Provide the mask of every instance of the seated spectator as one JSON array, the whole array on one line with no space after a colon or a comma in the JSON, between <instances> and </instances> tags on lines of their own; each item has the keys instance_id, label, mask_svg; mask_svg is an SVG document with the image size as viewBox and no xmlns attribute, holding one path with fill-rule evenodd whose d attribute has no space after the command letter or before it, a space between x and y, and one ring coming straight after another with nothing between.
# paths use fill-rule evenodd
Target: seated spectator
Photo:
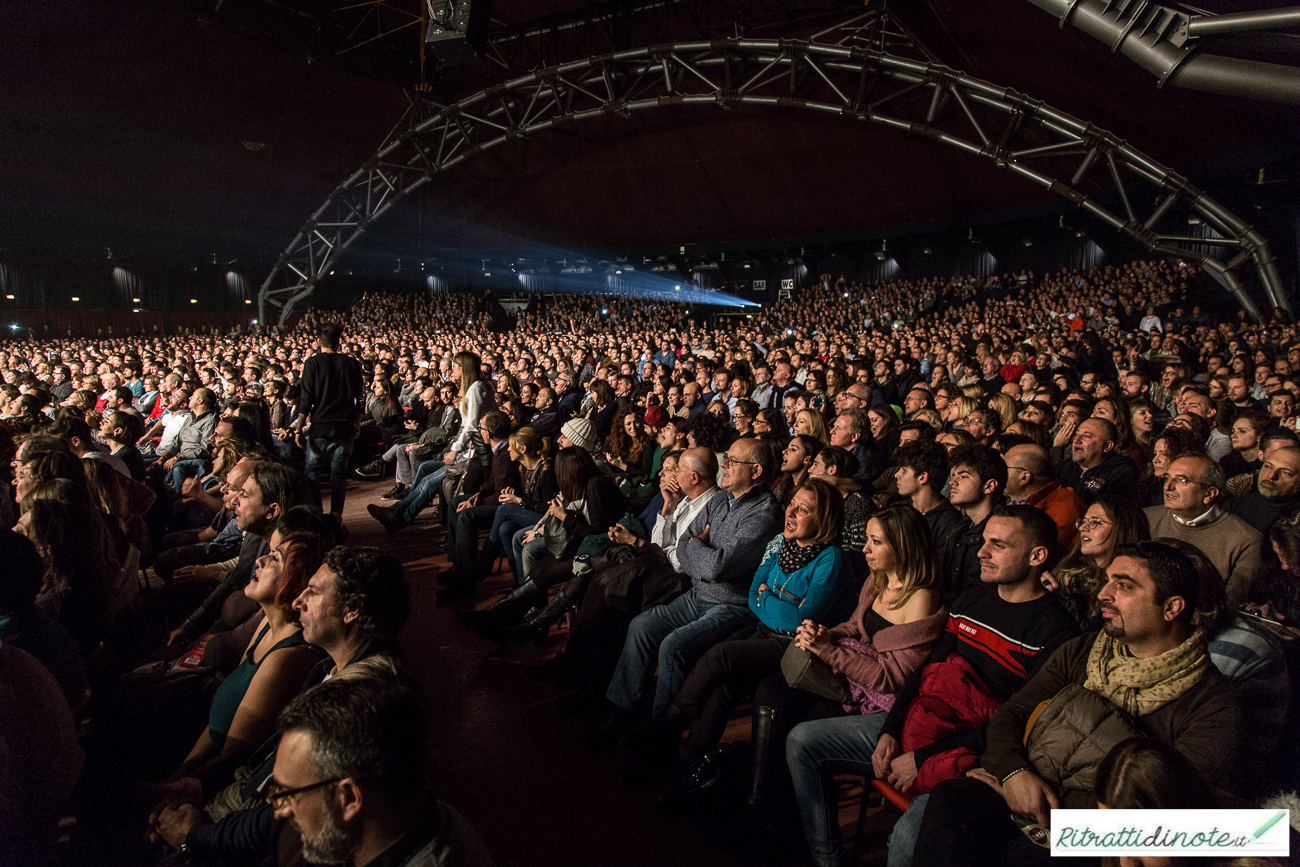
<instances>
[{"instance_id":1,"label":"seated spectator","mask_svg":"<svg viewBox=\"0 0 1300 867\"><path fill-rule=\"evenodd\" d=\"M104 414L99 431L100 438L109 449L109 454L123 462L126 466L132 479L138 482L143 482L145 477L145 464L135 443L143 434L143 425L138 415L122 411L116 411Z\"/></svg>"},{"instance_id":2,"label":"seated spectator","mask_svg":"<svg viewBox=\"0 0 1300 867\"><path fill-rule=\"evenodd\" d=\"M1246 410L1238 413L1233 423L1229 437L1233 449L1220 462L1226 477L1231 480L1239 476L1252 476L1258 472L1263 461L1261 436L1269 425L1270 419L1262 410Z\"/></svg>"},{"instance_id":3,"label":"seated spectator","mask_svg":"<svg viewBox=\"0 0 1300 867\"><path fill-rule=\"evenodd\" d=\"M880 475L884 467L878 463L875 454L867 445L869 435L867 414L859 409L847 409L836 416L829 432L827 444L847 450L856 460L857 466L851 477L862 487L870 486Z\"/></svg>"},{"instance_id":4,"label":"seated spectator","mask_svg":"<svg viewBox=\"0 0 1300 867\"><path fill-rule=\"evenodd\" d=\"M912 507L925 519L938 555L940 566L946 562L957 539L964 531L965 517L942 494L949 480L949 452L938 442L920 441L901 445L895 452L893 458L897 470L894 477L898 495L909 498Z\"/></svg>"},{"instance_id":5,"label":"seated spectator","mask_svg":"<svg viewBox=\"0 0 1300 867\"><path fill-rule=\"evenodd\" d=\"M473 472L467 474L467 486L471 481L477 483L474 489L467 489L463 495L450 503L445 545L452 565L447 592L438 598L451 598L455 595L473 594L479 579L487 574L482 568L472 568L478 556L478 535L481 528L490 527L503 495L521 485L517 462L509 447L510 421L504 413L494 411L484 415L480 427L486 446L491 452L491 470L486 476ZM490 558L500 546L493 542L486 552Z\"/></svg>"},{"instance_id":6,"label":"seated spectator","mask_svg":"<svg viewBox=\"0 0 1300 867\"><path fill-rule=\"evenodd\" d=\"M875 502L863 492L853 477L856 461L853 455L843 448L832 446L821 450L814 460L809 479L817 479L832 485L843 499L844 517L842 531L834 543L843 550L855 573L866 575L859 570L858 555L865 540L866 523L877 508Z\"/></svg>"},{"instance_id":7,"label":"seated spectator","mask_svg":"<svg viewBox=\"0 0 1300 867\"><path fill-rule=\"evenodd\" d=\"M385 670L393 671L397 654L397 634L409 614L409 593L401 565L392 557L373 548L340 546L332 549L293 605L299 614L305 641L328 654L305 679L303 691L357 669L365 670L362 662L386 662ZM261 792L274 763L278 733L272 736L246 767L248 774L246 780L218 793L215 781L222 764L212 762L210 774L199 778L177 778L158 790L162 800L151 818L152 832L178 850L184 844L188 853L215 861L236 860L252 853L271 851L274 830L270 807L264 803Z\"/></svg>"},{"instance_id":8,"label":"seated spectator","mask_svg":"<svg viewBox=\"0 0 1300 867\"><path fill-rule=\"evenodd\" d=\"M1057 467L1057 478L1061 484L1074 490L1075 494L1086 503L1102 495L1132 499L1137 496L1139 475L1137 468L1129 458L1117 453L1118 434L1114 425L1105 419L1090 418L1080 422L1071 444L1071 456Z\"/></svg>"},{"instance_id":9,"label":"seated spectator","mask_svg":"<svg viewBox=\"0 0 1300 867\"><path fill-rule=\"evenodd\" d=\"M1048 449L1037 445L1023 444L1011 448L1003 455L1008 468L1006 494L1012 504L1027 504L1044 510L1058 526L1058 552L1063 553L1070 550L1078 535L1077 522L1083 517L1086 507L1070 488L1062 486L1053 474Z\"/></svg>"},{"instance_id":10,"label":"seated spectator","mask_svg":"<svg viewBox=\"0 0 1300 867\"><path fill-rule=\"evenodd\" d=\"M1087 808L1094 800L1088 778L1095 776L1099 754L1137 732L1177 750L1207 779L1233 779L1242 719L1231 684L1211 663L1204 633L1193 626L1192 616L1199 589L1196 570L1183 554L1166 545L1148 541L1120 549L1108 572L1108 582L1101 594L1104 631L1070 640L1001 707L987 726L987 745L981 757L984 778L965 777L940 783L931 794L915 855L917 862L932 865L1000 863L1013 856L1020 863L1048 863L1048 852L1029 841L1011 819L1014 812L1047 826L1050 807ZM1029 726L1030 716L1046 700L1051 708Z\"/></svg>"},{"instance_id":11,"label":"seated spectator","mask_svg":"<svg viewBox=\"0 0 1300 867\"><path fill-rule=\"evenodd\" d=\"M488 867L493 863L480 838L458 813L423 788L425 728L420 700L406 683L364 678L352 678L323 684L293 701L278 721L283 734L267 796L279 819L290 819L302 836L303 856L310 863L365 865L380 860L401 867L436 863Z\"/></svg>"},{"instance_id":12,"label":"seated spectator","mask_svg":"<svg viewBox=\"0 0 1300 867\"><path fill-rule=\"evenodd\" d=\"M94 507L85 489L72 484L45 482L33 492L30 508L24 516L25 530L44 563L44 579L36 601L37 607L65 627L77 641L85 658L95 652L109 627L109 614L121 574L120 567L105 521Z\"/></svg>"},{"instance_id":13,"label":"seated spectator","mask_svg":"<svg viewBox=\"0 0 1300 867\"><path fill-rule=\"evenodd\" d=\"M1100 623L1097 596L1106 581L1107 570L1118 548L1150 539L1147 516L1140 508L1124 500L1101 497L1092 503L1077 524L1078 540L1064 559L1049 572L1044 572L1044 584L1057 595L1085 630L1098 628Z\"/></svg>"},{"instance_id":14,"label":"seated spectator","mask_svg":"<svg viewBox=\"0 0 1300 867\"><path fill-rule=\"evenodd\" d=\"M1208 556L1226 583L1229 603L1235 606L1244 603L1249 596L1251 582L1258 568L1260 557L1260 533L1240 518L1225 511L1221 505L1225 483L1222 468L1207 457L1189 456L1177 458L1170 466L1165 486L1165 504L1146 509L1152 538L1167 536L1193 544Z\"/></svg>"},{"instance_id":15,"label":"seated spectator","mask_svg":"<svg viewBox=\"0 0 1300 867\"><path fill-rule=\"evenodd\" d=\"M1007 467L1001 456L990 447L977 443L952 450L949 454L949 502L963 514L964 520L953 535L943 563L944 591L947 598L954 598L966 589L979 583L981 570L979 553L983 546L985 525L996 508L1004 502L1004 492L1007 476Z\"/></svg>"},{"instance_id":16,"label":"seated spectator","mask_svg":"<svg viewBox=\"0 0 1300 867\"><path fill-rule=\"evenodd\" d=\"M1278 774L1273 770L1279 766L1274 753L1287 722L1291 693L1286 659L1279 639L1263 625L1235 613L1227 604L1223 582L1214 566L1198 548L1175 539L1156 539L1186 555L1197 571L1200 589L1194 617L1194 624L1205 633L1212 664L1232 682L1242 713L1242 735L1240 759L1244 769L1237 776L1238 790L1261 795L1269 794L1274 787L1288 784L1287 773Z\"/></svg>"},{"instance_id":17,"label":"seated spectator","mask_svg":"<svg viewBox=\"0 0 1300 867\"><path fill-rule=\"evenodd\" d=\"M842 532L844 516L841 494L827 483L813 478L800 487L786 510L783 532L769 543L750 586L748 606L752 617L738 624L738 632L706 652L693 667L668 709L622 739L628 745L636 744L640 757L624 776L648 777L674 765L683 730L690 727L691 735L683 761L683 771L718 745L733 708L749 697L760 682L779 672L782 656L801 622L840 622L848 614L855 581L841 550L834 545ZM756 707L754 735L754 778L768 778L771 752L784 742L770 737L772 708Z\"/></svg>"},{"instance_id":18,"label":"seated spectator","mask_svg":"<svg viewBox=\"0 0 1300 867\"><path fill-rule=\"evenodd\" d=\"M890 837L889 856L891 865L910 865L929 791L940 781L956 777L975 765L986 722L1001 703L1025 684L1063 642L1078 634L1078 628L1058 601L1041 586L1040 577L1056 539L1055 526L1043 512L1028 506L1002 506L985 524L980 585L969 588L949 605L947 631L931 651L927 663L907 676L887 712L803 722L794 728L786 743L787 763L792 776L806 839L818 867L842 864L838 822L827 820L837 815L836 794L829 774L852 773L886 781L914 799Z\"/></svg>"},{"instance_id":19,"label":"seated spectator","mask_svg":"<svg viewBox=\"0 0 1300 867\"><path fill-rule=\"evenodd\" d=\"M1271 450L1265 455L1256 480L1256 490L1226 501L1225 508L1232 514L1242 519L1262 534L1266 534L1276 521L1289 519L1300 512L1300 447L1283 447Z\"/></svg>"},{"instance_id":20,"label":"seated spectator","mask_svg":"<svg viewBox=\"0 0 1300 867\"><path fill-rule=\"evenodd\" d=\"M1164 500L1164 486L1167 478L1169 466L1176 457L1183 455L1205 455L1203 439L1193 432L1184 427L1175 426L1172 422L1155 441L1152 460L1152 474L1153 490L1146 500L1151 506L1162 505Z\"/></svg>"},{"instance_id":21,"label":"seated spectator","mask_svg":"<svg viewBox=\"0 0 1300 867\"><path fill-rule=\"evenodd\" d=\"M580 600L590 574L574 575L573 561L579 547L587 537L605 534L627 514L629 504L613 480L599 471L590 454L571 445L557 454L555 471L559 494L547 505L550 531L531 539L534 530L527 531L515 555L525 576L524 582L480 616L468 615L461 619L486 637L500 638L503 631L519 624L533 608L549 607L546 628ZM442 599L458 598L468 594L454 583L438 593ZM547 590L561 581L564 585L553 606L547 606Z\"/></svg>"},{"instance_id":22,"label":"seated spectator","mask_svg":"<svg viewBox=\"0 0 1300 867\"><path fill-rule=\"evenodd\" d=\"M35 657L55 678L73 714L80 712L89 695L87 668L78 644L68 630L35 604L43 583L44 565L33 543L20 533L0 533L0 557L6 565L5 579L0 582L0 640L4 645L21 649Z\"/></svg>"},{"instance_id":23,"label":"seated spectator","mask_svg":"<svg viewBox=\"0 0 1300 867\"><path fill-rule=\"evenodd\" d=\"M299 690L308 672L321 660L317 651L305 644L298 613L292 605L322 561L327 540L315 534L300 532L287 534L274 549L258 559L252 578L242 592L259 606L263 622L246 649L240 664L223 680L212 701L207 727L187 756L177 776L200 776L206 764L215 760L237 765L271 734L275 716Z\"/></svg>"},{"instance_id":24,"label":"seated spectator","mask_svg":"<svg viewBox=\"0 0 1300 867\"><path fill-rule=\"evenodd\" d=\"M585 742L593 746L611 743L632 726L657 657L659 672L650 716L663 715L691 667L706 650L736 630L748 613L747 596L740 586L747 587L779 522L778 504L766 485L775 468L774 456L767 445L751 438L733 442L722 468L724 496L714 496L692 522L676 549L677 556L693 587L688 592L633 619L623 652L606 695L614 709L608 721L589 735Z\"/></svg>"}]
</instances>

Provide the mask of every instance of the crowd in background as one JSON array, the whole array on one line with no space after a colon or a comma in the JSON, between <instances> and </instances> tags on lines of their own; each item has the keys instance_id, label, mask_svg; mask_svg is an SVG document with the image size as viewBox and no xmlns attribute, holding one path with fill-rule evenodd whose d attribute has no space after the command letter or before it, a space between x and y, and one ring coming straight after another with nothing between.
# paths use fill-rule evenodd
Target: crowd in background
<instances>
[{"instance_id":1,"label":"crowd in background","mask_svg":"<svg viewBox=\"0 0 1300 867\"><path fill-rule=\"evenodd\" d=\"M1040 837L1052 806L1198 807L1247 805L1296 786L1292 687L1300 603L1300 335L1280 311L1265 325L1215 314L1194 266L1162 259L1082 271L859 284L830 279L746 316L701 320L698 305L578 295L541 299L503 330L486 297L364 295L347 311L310 311L295 327L242 334L5 342L0 441L15 496L0 499L11 573L0 593L0 652L9 656L0 756L12 794L0 833L25 863L48 863L60 818L78 816L71 852L102 847L147 858L174 848L203 863L261 863L289 818L309 863L366 863L390 845L409 863L488 863L475 832L411 776L423 739L417 699L395 641L409 608L401 565L379 550L349 546L341 523L349 475L394 481L368 512L389 533L425 531L451 562L437 596L488 642L530 643L567 623L564 651L527 672L557 686L559 711L598 717L581 744L628 751L627 781L662 787L656 810L710 816L710 841L757 856L807 852L819 866L844 864L834 773L881 781L904 812L889 838L889 865L1045 862ZM515 587L488 607L471 607L502 555ZM744 752L721 744L729 719L748 706L751 736ZM306 808L309 788L333 806L322 815ZM143 814L129 794L149 782Z\"/></svg>"}]
</instances>

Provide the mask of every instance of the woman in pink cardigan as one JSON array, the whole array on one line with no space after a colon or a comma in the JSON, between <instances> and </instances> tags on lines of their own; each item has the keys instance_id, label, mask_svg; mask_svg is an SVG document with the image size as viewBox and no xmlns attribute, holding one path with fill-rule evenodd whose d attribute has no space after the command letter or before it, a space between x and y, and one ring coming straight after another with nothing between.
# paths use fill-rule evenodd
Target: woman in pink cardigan
<instances>
[{"instance_id":1,"label":"woman in pink cardigan","mask_svg":"<svg viewBox=\"0 0 1300 867\"><path fill-rule=\"evenodd\" d=\"M926 522L911 506L894 506L875 514L867 524L864 554L872 575L861 591L856 610L847 621L831 629L806 620L796 633L795 643L818 654L844 680L852 696L851 703L842 705L789 686L779 671L759 685L754 697L752 777L746 792L747 803L756 812L763 812L775 788L774 777L785 780L784 748L786 736L795 725L806 720L851 713L878 713L892 707L893 695L911 673L923 665L944 629L948 615L941 599L941 572L933 540ZM664 809L683 803L695 777L707 776L712 754L701 755L688 740L683 761L687 771L665 799Z\"/></svg>"}]
</instances>

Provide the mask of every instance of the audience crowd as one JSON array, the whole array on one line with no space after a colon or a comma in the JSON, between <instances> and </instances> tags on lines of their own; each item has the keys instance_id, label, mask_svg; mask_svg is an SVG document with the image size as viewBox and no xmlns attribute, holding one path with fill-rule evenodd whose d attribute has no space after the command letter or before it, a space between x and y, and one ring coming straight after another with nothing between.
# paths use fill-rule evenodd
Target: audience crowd
<instances>
[{"instance_id":1,"label":"audience crowd","mask_svg":"<svg viewBox=\"0 0 1300 867\"><path fill-rule=\"evenodd\" d=\"M1300 636L1300 332L1279 313L1262 326L1201 307L1202 274L1167 259L1082 271L859 284L830 279L749 315L701 322L698 305L566 295L540 300L503 330L490 297L363 295L348 311L309 311L293 329L80 341L11 341L1 344L0 449L14 496L0 498L6 570L0 589L0 841L3 863L256 863L472 865L492 863L476 831L423 784L425 716L396 640L410 610L403 565L380 549L349 545L342 518L350 476L393 483L367 510L386 533L429 534L422 547L448 556L438 596L469 630L498 645L541 643L560 625L564 649L525 673L555 687L558 712L588 716L582 747L625 752L628 784L658 786L657 812L697 817L707 843L750 856L843 865L837 774L879 791L902 813L888 838L889 865L1044 864L1051 807L1251 806L1298 785L1293 686ZM475 604L502 557L515 586L488 606ZM748 741L734 743L727 726L747 716Z\"/></svg>"}]
</instances>

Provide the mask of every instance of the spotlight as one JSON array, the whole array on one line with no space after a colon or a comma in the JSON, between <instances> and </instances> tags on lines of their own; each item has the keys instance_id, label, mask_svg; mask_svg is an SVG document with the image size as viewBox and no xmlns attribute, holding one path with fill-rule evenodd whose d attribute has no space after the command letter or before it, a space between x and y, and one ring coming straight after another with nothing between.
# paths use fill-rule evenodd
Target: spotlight
<instances>
[{"instance_id":1,"label":"spotlight","mask_svg":"<svg viewBox=\"0 0 1300 867\"><path fill-rule=\"evenodd\" d=\"M72 296L71 299L74 302L78 302L81 300L79 296Z\"/></svg>"},{"instance_id":2,"label":"spotlight","mask_svg":"<svg viewBox=\"0 0 1300 867\"><path fill-rule=\"evenodd\" d=\"M197 299L193 298L189 300L191 304L197 304Z\"/></svg>"},{"instance_id":3,"label":"spotlight","mask_svg":"<svg viewBox=\"0 0 1300 867\"><path fill-rule=\"evenodd\" d=\"M876 251L874 255L877 260L882 261L886 260L886 255L884 251Z\"/></svg>"},{"instance_id":4,"label":"spotlight","mask_svg":"<svg viewBox=\"0 0 1300 867\"><path fill-rule=\"evenodd\" d=\"M252 302L251 299L245 299L244 302L247 305L251 305Z\"/></svg>"},{"instance_id":5,"label":"spotlight","mask_svg":"<svg viewBox=\"0 0 1300 867\"><path fill-rule=\"evenodd\" d=\"M140 298L136 297L137 298L132 298L132 302L135 303L140 303Z\"/></svg>"},{"instance_id":6,"label":"spotlight","mask_svg":"<svg viewBox=\"0 0 1300 867\"><path fill-rule=\"evenodd\" d=\"M15 299L15 295L11 294L7 294L5 297L9 300L13 300Z\"/></svg>"},{"instance_id":7,"label":"spotlight","mask_svg":"<svg viewBox=\"0 0 1300 867\"><path fill-rule=\"evenodd\" d=\"M1023 246L1028 247L1033 247L1033 241L1027 237L1022 239Z\"/></svg>"},{"instance_id":8,"label":"spotlight","mask_svg":"<svg viewBox=\"0 0 1300 867\"><path fill-rule=\"evenodd\" d=\"M19 325L15 323L10 325L11 330L17 331L20 327Z\"/></svg>"}]
</instances>

